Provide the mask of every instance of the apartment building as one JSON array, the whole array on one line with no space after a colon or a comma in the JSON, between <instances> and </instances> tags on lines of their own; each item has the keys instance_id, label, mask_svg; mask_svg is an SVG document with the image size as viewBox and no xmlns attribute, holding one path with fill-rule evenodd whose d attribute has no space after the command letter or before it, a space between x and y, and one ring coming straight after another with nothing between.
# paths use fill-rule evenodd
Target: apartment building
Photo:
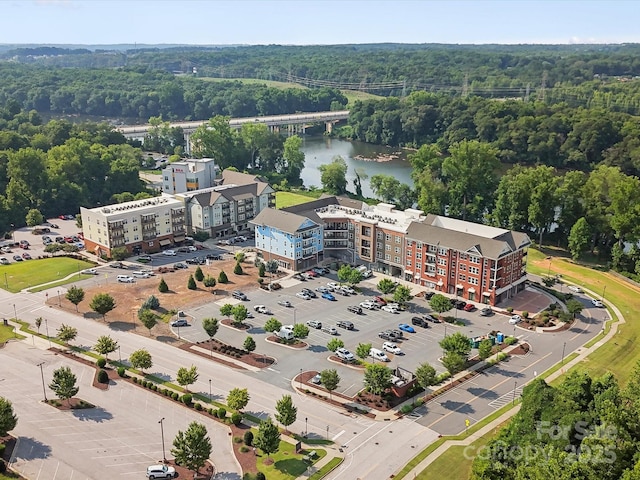
<instances>
[{"instance_id":1,"label":"apartment building","mask_svg":"<svg viewBox=\"0 0 640 480\"><path fill-rule=\"evenodd\" d=\"M249 222L265 208L275 207L275 191L265 180L258 176L225 170L219 185L214 187L176 194L175 197L183 202L185 209L186 228L188 233L205 232L209 234L211 238L220 238L250 230Z\"/></svg>"},{"instance_id":2,"label":"apartment building","mask_svg":"<svg viewBox=\"0 0 640 480\"><path fill-rule=\"evenodd\" d=\"M125 247L130 253L151 252L158 252L161 248L185 241L185 208L183 202L170 196L164 196L89 209L81 207L82 228L86 250L99 256L110 257L112 248Z\"/></svg>"},{"instance_id":3,"label":"apartment building","mask_svg":"<svg viewBox=\"0 0 640 480\"><path fill-rule=\"evenodd\" d=\"M297 271L306 270L323 262L323 253L322 226L309 218L286 211L267 208L259 213L250 223L255 226L255 247L262 255L265 260L276 260L282 268Z\"/></svg>"},{"instance_id":4,"label":"apartment building","mask_svg":"<svg viewBox=\"0 0 640 480\"><path fill-rule=\"evenodd\" d=\"M162 171L162 191L166 194L174 194L203 189L215 186L218 169L213 158L204 158L202 159L190 159L183 161L171 163Z\"/></svg>"},{"instance_id":5,"label":"apartment building","mask_svg":"<svg viewBox=\"0 0 640 480\"><path fill-rule=\"evenodd\" d=\"M526 262L527 248L531 243L527 234L436 215L427 215L423 221L411 223L406 236L406 255L404 274L405 280L471 301L494 305L524 289L526 278Z\"/></svg>"}]
</instances>

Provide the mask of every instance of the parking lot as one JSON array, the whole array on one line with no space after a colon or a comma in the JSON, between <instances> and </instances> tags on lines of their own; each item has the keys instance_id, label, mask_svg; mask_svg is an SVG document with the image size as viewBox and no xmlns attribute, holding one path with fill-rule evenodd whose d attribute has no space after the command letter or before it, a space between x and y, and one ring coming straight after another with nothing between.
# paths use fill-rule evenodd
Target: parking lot
<instances>
[{"instance_id":1,"label":"parking lot","mask_svg":"<svg viewBox=\"0 0 640 480\"><path fill-rule=\"evenodd\" d=\"M304 287L314 290L336 279L335 273L305 281L289 279L282 282L284 288L273 293L258 289L245 291L249 299L243 302L227 297L187 311L192 319L192 326L173 331L191 342L208 340L201 324L201 319L208 317L222 318L219 309L225 303L237 304L242 302L255 317L245 320L252 327L246 332L223 326L219 330L215 338L240 348L248 334L253 336L258 344L256 351L277 358L277 364L270 368L253 374L282 387L290 387L291 380L301 371L320 370L334 367L340 372L341 384L337 391L351 396L362 388L362 371L328 361L330 354L326 346L330 338L339 338L345 343L345 347L354 353L358 343L371 343L374 348L381 348L384 340L378 337L379 332L389 329L397 329L400 323L411 324L411 316L432 313L423 298L416 298L409 302L407 310L396 314L379 310L363 310L362 314L347 312L347 306L356 305L379 294L375 287L379 279L373 277L360 283L362 293L348 296L335 295L335 301L323 299L319 293L316 299L304 300L295 296ZM388 354L390 361L387 365L393 368L399 365L412 371L421 363L428 362L440 373L445 369L438 360L442 352L438 342L447 334L460 331L469 336L476 336L501 329L510 335L515 329L508 325L508 317L500 315L481 317L478 312L452 311L447 313L465 322L464 328L444 323L439 324L429 323L429 328L414 326L415 333L404 333L404 340L398 344L405 355ZM283 325L292 324L313 320L321 322L323 326L335 326L339 320L348 320L354 323L354 330L336 329L339 334L335 337L319 329L311 329L308 338L304 339L310 346L304 350L296 350L266 342L267 334L262 327L271 316L277 318ZM253 305L266 305L271 314L261 314L253 312ZM294 307L284 307L277 303L287 299Z\"/></svg>"}]
</instances>

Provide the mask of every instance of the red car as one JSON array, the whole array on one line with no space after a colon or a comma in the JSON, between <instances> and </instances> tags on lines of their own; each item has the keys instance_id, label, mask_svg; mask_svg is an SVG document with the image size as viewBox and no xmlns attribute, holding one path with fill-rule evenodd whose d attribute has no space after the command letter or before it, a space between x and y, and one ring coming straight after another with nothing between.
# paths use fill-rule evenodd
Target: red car
<instances>
[{"instance_id":1,"label":"red car","mask_svg":"<svg viewBox=\"0 0 640 480\"><path fill-rule=\"evenodd\" d=\"M387 304L386 300L383 300L385 299L379 296L375 296L377 297L374 297L374 301L378 303L379 305L383 306Z\"/></svg>"},{"instance_id":2,"label":"red car","mask_svg":"<svg viewBox=\"0 0 640 480\"><path fill-rule=\"evenodd\" d=\"M467 303L464 308L464 311L471 312L476 310L476 309L475 305L471 304L472 303Z\"/></svg>"},{"instance_id":3,"label":"red car","mask_svg":"<svg viewBox=\"0 0 640 480\"><path fill-rule=\"evenodd\" d=\"M24 253L23 252L22 257L24 260L28 260L32 259L31 255L28 253Z\"/></svg>"},{"instance_id":4,"label":"red car","mask_svg":"<svg viewBox=\"0 0 640 480\"><path fill-rule=\"evenodd\" d=\"M310 270L306 272L305 273L313 277L317 277L318 275L315 271L311 270Z\"/></svg>"}]
</instances>

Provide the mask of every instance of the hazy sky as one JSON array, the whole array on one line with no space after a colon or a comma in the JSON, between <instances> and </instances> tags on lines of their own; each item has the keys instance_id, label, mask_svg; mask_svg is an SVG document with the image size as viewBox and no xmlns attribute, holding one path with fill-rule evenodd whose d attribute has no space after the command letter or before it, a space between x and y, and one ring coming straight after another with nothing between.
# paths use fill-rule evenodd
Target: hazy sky
<instances>
[{"instance_id":1,"label":"hazy sky","mask_svg":"<svg viewBox=\"0 0 640 480\"><path fill-rule=\"evenodd\" d=\"M531 1L509 0L496 1L356 0L232 0L0 0L0 16L3 20L0 32L0 43L91 44L135 43L142 44L180 43L189 44L304 44L377 43L383 42L420 43L608 43L640 42L640 3L635 0L621 1L584 0L580 1Z\"/></svg>"}]
</instances>

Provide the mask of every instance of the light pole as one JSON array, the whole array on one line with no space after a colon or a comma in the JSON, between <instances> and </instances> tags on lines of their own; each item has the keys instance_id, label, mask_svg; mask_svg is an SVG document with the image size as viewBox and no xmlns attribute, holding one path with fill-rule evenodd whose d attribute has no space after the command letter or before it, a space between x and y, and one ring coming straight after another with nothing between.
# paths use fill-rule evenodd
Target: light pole
<instances>
[{"instance_id":1,"label":"light pole","mask_svg":"<svg viewBox=\"0 0 640 480\"><path fill-rule=\"evenodd\" d=\"M328 442L329 438L329 425L327 425L326 430L326 439Z\"/></svg>"},{"instance_id":2,"label":"light pole","mask_svg":"<svg viewBox=\"0 0 640 480\"><path fill-rule=\"evenodd\" d=\"M48 329L48 322L46 318L44 319L45 323L46 332L49 344L49 348L51 348L51 342Z\"/></svg>"},{"instance_id":3,"label":"light pole","mask_svg":"<svg viewBox=\"0 0 640 480\"><path fill-rule=\"evenodd\" d=\"M5 271L4 275L5 279L5 286L7 290L8 288L8 281L7 274Z\"/></svg>"},{"instance_id":4,"label":"light pole","mask_svg":"<svg viewBox=\"0 0 640 480\"><path fill-rule=\"evenodd\" d=\"M16 321L18 320L17 315L16 306L14 302L13 306L14 310L14 320Z\"/></svg>"},{"instance_id":5,"label":"light pole","mask_svg":"<svg viewBox=\"0 0 640 480\"><path fill-rule=\"evenodd\" d=\"M293 308L293 323L295 326L296 322L296 310L294 306Z\"/></svg>"},{"instance_id":6,"label":"light pole","mask_svg":"<svg viewBox=\"0 0 640 480\"><path fill-rule=\"evenodd\" d=\"M305 439L308 435L308 419L309 418L305 417Z\"/></svg>"},{"instance_id":7,"label":"light pole","mask_svg":"<svg viewBox=\"0 0 640 480\"><path fill-rule=\"evenodd\" d=\"M299 386L301 390L302 388L302 374L303 370L304 369L300 368L299 381Z\"/></svg>"},{"instance_id":8,"label":"light pole","mask_svg":"<svg viewBox=\"0 0 640 480\"><path fill-rule=\"evenodd\" d=\"M564 360L565 352L566 342L564 342L563 345L562 354L561 365L564 365Z\"/></svg>"},{"instance_id":9,"label":"light pole","mask_svg":"<svg viewBox=\"0 0 640 480\"><path fill-rule=\"evenodd\" d=\"M12 236L11 239L12 237L12 242L15 242L15 231L14 233L15 226L16 225L12 224L10 225L12 230L11 232Z\"/></svg>"},{"instance_id":10,"label":"light pole","mask_svg":"<svg viewBox=\"0 0 640 480\"><path fill-rule=\"evenodd\" d=\"M209 379L209 396L210 402L212 399L212 381L213 380Z\"/></svg>"},{"instance_id":11,"label":"light pole","mask_svg":"<svg viewBox=\"0 0 640 480\"><path fill-rule=\"evenodd\" d=\"M44 402L47 402L46 391L44 379L43 368L43 366L45 362L42 362L36 365L39 366L41 371L42 384L43 388Z\"/></svg>"},{"instance_id":12,"label":"light pole","mask_svg":"<svg viewBox=\"0 0 640 480\"><path fill-rule=\"evenodd\" d=\"M606 283L604 286L601 300L604 302L605 295L606 289Z\"/></svg>"},{"instance_id":13,"label":"light pole","mask_svg":"<svg viewBox=\"0 0 640 480\"><path fill-rule=\"evenodd\" d=\"M163 453L163 462L165 463L167 462L166 457L165 450L164 433L163 426L163 422L165 419L164 417L160 419L158 423L160 424L161 428L162 449Z\"/></svg>"},{"instance_id":14,"label":"light pole","mask_svg":"<svg viewBox=\"0 0 640 480\"><path fill-rule=\"evenodd\" d=\"M513 397L512 404L515 404L516 391L517 387L517 381L515 381L514 384Z\"/></svg>"},{"instance_id":15,"label":"light pole","mask_svg":"<svg viewBox=\"0 0 640 480\"><path fill-rule=\"evenodd\" d=\"M122 363L121 354L121 348L119 344L117 348L118 348L119 357L119 361L120 365Z\"/></svg>"},{"instance_id":16,"label":"light pole","mask_svg":"<svg viewBox=\"0 0 640 480\"><path fill-rule=\"evenodd\" d=\"M58 288L57 293L59 305L60 308L61 306L61 300L60 295L60 291Z\"/></svg>"}]
</instances>

